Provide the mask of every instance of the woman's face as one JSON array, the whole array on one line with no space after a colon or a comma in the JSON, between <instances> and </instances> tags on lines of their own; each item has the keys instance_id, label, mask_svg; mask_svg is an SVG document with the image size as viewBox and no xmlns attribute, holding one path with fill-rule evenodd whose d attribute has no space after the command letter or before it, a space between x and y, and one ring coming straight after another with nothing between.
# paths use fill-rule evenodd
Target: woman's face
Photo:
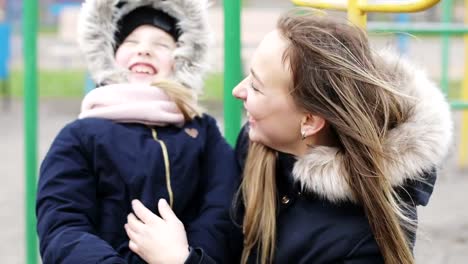
<instances>
[{"instance_id":1,"label":"woman's face","mask_svg":"<svg viewBox=\"0 0 468 264\"><path fill-rule=\"evenodd\" d=\"M292 79L288 61L283 62L282 58L288 43L280 34L276 29L265 36L256 51L251 62L250 74L234 88L232 92L234 96L244 102L244 107L247 113L249 125L250 125L249 137L251 141L258 142L282 152L294 153L301 143L301 120L305 114L296 107L288 88L292 86Z\"/></svg>"},{"instance_id":2,"label":"woman's face","mask_svg":"<svg viewBox=\"0 0 468 264\"><path fill-rule=\"evenodd\" d=\"M131 72L129 78L129 82L149 83L169 77L172 74L174 61L172 54L176 46L174 39L167 33L156 27L148 25L143 25L138 27L130 34L126 38L116 51L115 60L118 65L127 69Z\"/></svg>"}]
</instances>

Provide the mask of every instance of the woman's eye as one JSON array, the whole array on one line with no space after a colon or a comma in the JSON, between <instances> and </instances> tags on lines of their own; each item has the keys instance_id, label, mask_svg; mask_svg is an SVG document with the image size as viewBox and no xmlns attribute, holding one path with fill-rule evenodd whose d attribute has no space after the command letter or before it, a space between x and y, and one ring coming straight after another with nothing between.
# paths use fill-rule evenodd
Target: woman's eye
<instances>
[{"instance_id":1,"label":"woman's eye","mask_svg":"<svg viewBox=\"0 0 468 264\"><path fill-rule=\"evenodd\" d=\"M258 90L253 83L254 82L250 82L250 86L254 91L259 92L259 88Z\"/></svg>"}]
</instances>

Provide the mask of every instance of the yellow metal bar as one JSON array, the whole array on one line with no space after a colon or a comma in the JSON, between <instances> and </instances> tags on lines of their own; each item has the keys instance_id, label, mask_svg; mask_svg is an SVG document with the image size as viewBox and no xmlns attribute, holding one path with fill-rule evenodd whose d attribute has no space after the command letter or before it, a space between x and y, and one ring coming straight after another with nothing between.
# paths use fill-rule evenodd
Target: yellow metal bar
<instances>
[{"instance_id":1,"label":"yellow metal bar","mask_svg":"<svg viewBox=\"0 0 468 264\"><path fill-rule=\"evenodd\" d=\"M366 12L363 12L359 7L359 5L362 5L366 3L366 0L349 0L348 3L348 20L355 25L356 25L364 29L366 28L367 22L367 17Z\"/></svg>"},{"instance_id":2,"label":"yellow metal bar","mask_svg":"<svg viewBox=\"0 0 468 264\"><path fill-rule=\"evenodd\" d=\"M401 1L397 1L393 0L393 1L378 3L371 4L367 4L366 1L361 1L356 8L366 13L371 12L403 13L412 12L417 12L425 10L437 4L441 0L424 0L408 1L405 3ZM294 5L301 6L305 6L318 8L322 9L326 9L346 11L348 8L348 2L352 2L349 0L291 0Z\"/></svg>"},{"instance_id":3,"label":"yellow metal bar","mask_svg":"<svg viewBox=\"0 0 468 264\"><path fill-rule=\"evenodd\" d=\"M405 4L401 1L394 1L386 3L365 4L363 3L359 4L359 9L365 12L377 12L398 13L419 12L430 8L440 2L440 0L418 0L416 1L407 1Z\"/></svg>"},{"instance_id":4,"label":"yellow metal bar","mask_svg":"<svg viewBox=\"0 0 468 264\"><path fill-rule=\"evenodd\" d=\"M337 10L342 11L346 11L348 5L347 0L291 0L294 5L301 6L312 7L322 9Z\"/></svg>"},{"instance_id":5,"label":"yellow metal bar","mask_svg":"<svg viewBox=\"0 0 468 264\"><path fill-rule=\"evenodd\" d=\"M459 151L459 163L461 167L466 167L468 164L468 111L465 109L462 114L462 126L460 138ZM465 48L464 57L464 74L462 90L462 101L468 101L468 35L465 33L464 40L464 50ZM468 0L465 0L465 14L464 19L466 24L468 25Z\"/></svg>"}]
</instances>

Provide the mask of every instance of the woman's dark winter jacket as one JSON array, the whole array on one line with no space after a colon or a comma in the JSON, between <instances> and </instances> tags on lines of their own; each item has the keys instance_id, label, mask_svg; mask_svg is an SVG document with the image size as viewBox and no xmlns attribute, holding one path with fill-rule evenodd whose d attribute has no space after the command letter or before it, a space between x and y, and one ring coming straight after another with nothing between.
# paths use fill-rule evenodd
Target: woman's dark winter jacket
<instances>
[{"instance_id":1,"label":"woman's dark winter jacket","mask_svg":"<svg viewBox=\"0 0 468 264\"><path fill-rule=\"evenodd\" d=\"M233 151L221 135L214 119L206 115L201 118L197 118L180 128L172 126L162 127L149 127L138 124L119 124L109 120L89 118L75 121L65 127L56 138L41 166L37 202L38 233L40 240L40 250L44 263L141 263L141 259L128 249L128 239L124 227L128 214L132 212L131 203L132 199L138 199L153 212L157 213L156 205L160 198L166 199L172 206L173 210L185 225L190 245L220 263L225 263L229 258L226 234L231 226L229 210L239 174Z\"/></svg>"},{"instance_id":2,"label":"woman's dark winter jacket","mask_svg":"<svg viewBox=\"0 0 468 264\"><path fill-rule=\"evenodd\" d=\"M274 263L383 263L383 258L369 225L363 209L356 201L343 175L346 173L341 154L336 148L321 146L313 148L303 157L298 158L284 153L278 153L276 171L278 211L277 218L277 236ZM412 109L408 120L390 131L384 143L385 149L390 158L384 161L385 172L394 187L408 206L407 213L412 219L417 219L416 205L426 205L432 192L436 177L436 168L443 160L449 149L452 132L452 125L449 107L442 94L432 82L428 81L424 74L405 62L389 54L384 53L375 58L380 65L395 73L398 78L400 92L413 97L410 101ZM236 155L241 167L244 167L249 142L247 125L239 136L236 148ZM250 254L249 262L254 263L257 257L257 249ZM415 234L409 234L413 246ZM238 218L242 219L242 213Z\"/></svg>"}]
</instances>

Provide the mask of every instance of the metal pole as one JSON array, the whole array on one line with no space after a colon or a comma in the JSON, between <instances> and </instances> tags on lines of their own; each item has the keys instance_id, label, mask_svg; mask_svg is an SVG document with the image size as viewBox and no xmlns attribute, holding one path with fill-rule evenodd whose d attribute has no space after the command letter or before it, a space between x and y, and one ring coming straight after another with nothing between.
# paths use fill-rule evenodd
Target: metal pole
<instances>
[{"instance_id":1,"label":"metal pole","mask_svg":"<svg viewBox=\"0 0 468 264\"><path fill-rule=\"evenodd\" d=\"M366 29L367 25L367 14L360 9L359 6L360 4L364 5L366 2L366 0L349 0L348 3L348 20L355 25L356 25L362 28L362 29Z\"/></svg>"},{"instance_id":2,"label":"metal pole","mask_svg":"<svg viewBox=\"0 0 468 264\"><path fill-rule=\"evenodd\" d=\"M37 104L38 99L37 90L37 77L36 52L38 12L37 0L25 0L23 3L23 21L24 68L25 72L24 83L24 112L25 116L24 123L25 147L25 201L26 257L27 264L36 264L38 258L36 228L35 208L36 192L37 156Z\"/></svg>"},{"instance_id":3,"label":"metal pole","mask_svg":"<svg viewBox=\"0 0 468 264\"><path fill-rule=\"evenodd\" d=\"M367 13L372 12L382 12L399 13L416 12L423 11L432 7L436 5L440 0L425 0L409 1L405 0L404 2L400 2L396 3L393 1L380 1L376 3L367 4L365 1L359 4L359 8L363 11Z\"/></svg>"},{"instance_id":4,"label":"metal pole","mask_svg":"<svg viewBox=\"0 0 468 264\"><path fill-rule=\"evenodd\" d=\"M375 3L369 3L365 0L361 1L357 0L291 0L295 5L302 6L306 6L324 9L342 10L343 11L347 10L351 5L356 6L353 10L359 10L364 13L377 12L396 13L417 12L422 11L436 5L440 0L423 0L409 1L405 0L405 2L395 3L395 1L372 1Z\"/></svg>"},{"instance_id":5,"label":"metal pole","mask_svg":"<svg viewBox=\"0 0 468 264\"><path fill-rule=\"evenodd\" d=\"M224 23L225 27L224 32L224 55L225 59L224 66L224 128L225 137L230 144L234 146L240 128L241 118L241 102L232 97L232 89L239 83L242 78L241 49L240 31L241 27L240 21L241 11L241 1L237 0L224 0Z\"/></svg>"},{"instance_id":6,"label":"metal pole","mask_svg":"<svg viewBox=\"0 0 468 264\"><path fill-rule=\"evenodd\" d=\"M468 164L468 134L467 136L468 130L468 113L466 107L462 115L462 120L461 141L459 145L459 163L461 167L466 167ZM464 76L463 81L462 92L461 96L463 101L468 102L468 34L465 34L464 39L464 64L465 62L464 69ZM465 14L464 21L467 26L468 24L468 0L465 0Z\"/></svg>"}]
</instances>

